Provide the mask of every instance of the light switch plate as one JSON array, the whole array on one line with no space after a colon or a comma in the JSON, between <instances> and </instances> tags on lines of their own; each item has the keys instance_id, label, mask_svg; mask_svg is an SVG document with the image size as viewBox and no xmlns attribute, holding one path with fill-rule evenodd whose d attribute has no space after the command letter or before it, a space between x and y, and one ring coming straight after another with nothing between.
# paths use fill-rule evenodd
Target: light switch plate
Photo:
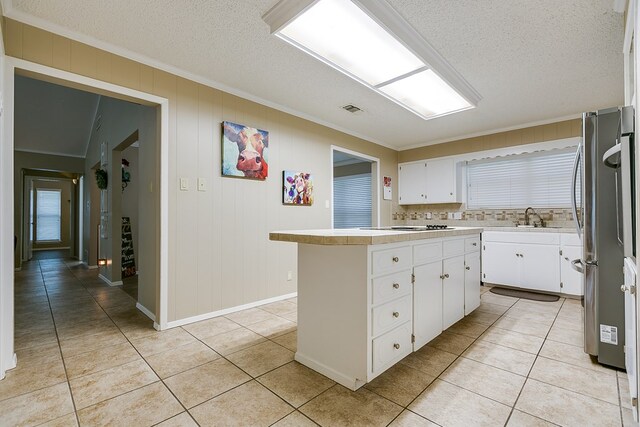
<instances>
[{"instance_id":1,"label":"light switch plate","mask_svg":"<svg viewBox=\"0 0 640 427\"><path fill-rule=\"evenodd\" d=\"M330 207L330 202L329 200L325 200L325 208L329 209Z\"/></svg>"},{"instance_id":2,"label":"light switch plate","mask_svg":"<svg viewBox=\"0 0 640 427\"><path fill-rule=\"evenodd\" d=\"M198 178L198 191L206 191L206 180L203 178Z\"/></svg>"},{"instance_id":3,"label":"light switch plate","mask_svg":"<svg viewBox=\"0 0 640 427\"><path fill-rule=\"evenodd\" d=\"M180 190L183 191L188 191L189 189L189 179L187 178L180 178Z\"/></svg>"}]
</instances>

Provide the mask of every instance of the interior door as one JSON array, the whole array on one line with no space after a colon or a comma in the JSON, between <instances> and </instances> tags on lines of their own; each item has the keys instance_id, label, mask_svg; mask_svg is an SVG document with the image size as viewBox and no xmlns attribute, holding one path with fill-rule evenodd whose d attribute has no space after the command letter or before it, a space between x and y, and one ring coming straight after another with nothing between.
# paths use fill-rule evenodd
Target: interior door
<instances>
[{"instance_id":1,"label":"interior door","mask_svg":"<svg viewBox=\"0 0 640 427\"><path fill-rule=\"evenodd\" d=\"M413 289L414 294L413 303L413 323L415 340L414 345L414 351L422 347L441 333L443 329L442 324L443 319L442 308L442 280L440 277L442 274L442 261L439 260L434 262L416 267L414 269L415 281Z\"/></svg>"},{"instance_id":2,"label":"interior door","mask_svg":"<svg viewBox=\"0 0 640 427\"><path fill-rule=\"evenodd\" d=\"M637 405L632 405L633 400L638 398L637 373L637 361L636 344L637 331L636 296L637 292L636 283L636 267L634 261L630 258L625 258L624 265L624 285L623 289L625 293L625 366L627 373L629 388L629 393L631 400L628 404L633 408L634 421L638 421Z\"/></svg>"},{"instance_id":3,"label":"interior door","mask_svg":"<svg viewBox=\"0 0 640 427\"><path fill-rule=\"evenodd\" d=\"M30 180L29 197L29 217L27 249L27 260L31 260L33 255L33 251L34 229L34 216L35 202L34 204L35 197L34 190L33 181Z\"/></svg>"},{"instance_id":4,"label":"interior door","mask_svg":"<svg viewBox=\"0 0 640 427\"><path fill-rule=\"evenodd\" d=\"M464 262L466 257L462 255L457 257L446 259L442 261L442 269L444 278L442 281L442 286L443 324L443 329L446 329L464 317L465 291L465 267Z\"/></svg>"}]
</instances>

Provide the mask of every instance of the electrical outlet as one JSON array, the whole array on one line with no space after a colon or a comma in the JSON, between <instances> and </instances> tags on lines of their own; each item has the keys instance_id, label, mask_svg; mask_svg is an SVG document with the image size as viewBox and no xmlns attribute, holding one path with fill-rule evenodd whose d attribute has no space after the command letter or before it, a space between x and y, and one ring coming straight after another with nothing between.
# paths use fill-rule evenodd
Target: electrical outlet
<instances>
[{"instance_id":1,"label":"electrical outlet","mask_svg":"<svg viewBox=\"0 0 640 427\"><path fill-rule=\"evenodd\" d=\"M288 271L287 274L287 281L292 281L292 271Z\"/></svg>"}]
</instances>

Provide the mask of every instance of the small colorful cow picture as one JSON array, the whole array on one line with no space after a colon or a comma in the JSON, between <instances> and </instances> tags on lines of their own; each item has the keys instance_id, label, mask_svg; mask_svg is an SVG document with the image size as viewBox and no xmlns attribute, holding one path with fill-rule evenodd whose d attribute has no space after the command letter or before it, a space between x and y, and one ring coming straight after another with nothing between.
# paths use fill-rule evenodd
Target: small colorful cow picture
<instances>
[{"instance_id":1,"label":"small colorful cow picture","mask_svg":"<svg viewBox=\"0 0 640 427\"><path fill-rule=\"evenodd\" d=\"M261 180L265 180L268 175L268 160L269 132L226 121L223 121L223 128L222 155L222 175Z\"/></svg>"},{"instance_id":2,"label":"small colorful cow picture","mask_svg":"<svg viewBox=\"0 0 640 427\"><path fill-rule=\"evenodd\" d=\"M288 205L307 205L309 206L313 204L313 180L312 175L308 173L287 171L283 171L283 204Z\"/></svg>"}]
</instances>

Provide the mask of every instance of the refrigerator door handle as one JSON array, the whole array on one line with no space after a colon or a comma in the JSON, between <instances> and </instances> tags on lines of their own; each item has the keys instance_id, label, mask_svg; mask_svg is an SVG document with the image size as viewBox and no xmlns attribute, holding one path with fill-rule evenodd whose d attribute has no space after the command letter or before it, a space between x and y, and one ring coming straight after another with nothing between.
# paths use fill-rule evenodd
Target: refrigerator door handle
<instances>
[{"instance_id":1,"label":"refrigerator door handle","mask_svg":"<svg viewBox=\"0 0 640 427\"><path fill-rule=\"evenodd\" d=\"M606 151L603 156L602 160L604 164L608 167L615 169L621 165L619 155L621 151L621 144L616 140L616 144ZM611 159L618 154L617 162L612 162Z\"/></svg>"},{"instance_id":2,"label":"refrigerator door handle","mask_svg":"<svg viewBox=\"0 0 640 427\"><path fill-rule=\"evenodd\" d=\"M582 228L578 216L577 200L576 196L577 176L581 159L582 142L580 143L577 149L573 167L572 180L572 186L571 184L572 192L571 197L573 218L578 236L581 236Z\"/></svg>"},{"instance_id":3,"label":"refrigerator door handle","mask_svg":"<svg viewBox=\"0 0 640 427\"><path fill-rule=\"evenodd\" d=\"M582 274L584 273L584 264L582 260L580 259L576 259L571 261L571 265L572 269Z\"/></svg>"}]
</instances>

